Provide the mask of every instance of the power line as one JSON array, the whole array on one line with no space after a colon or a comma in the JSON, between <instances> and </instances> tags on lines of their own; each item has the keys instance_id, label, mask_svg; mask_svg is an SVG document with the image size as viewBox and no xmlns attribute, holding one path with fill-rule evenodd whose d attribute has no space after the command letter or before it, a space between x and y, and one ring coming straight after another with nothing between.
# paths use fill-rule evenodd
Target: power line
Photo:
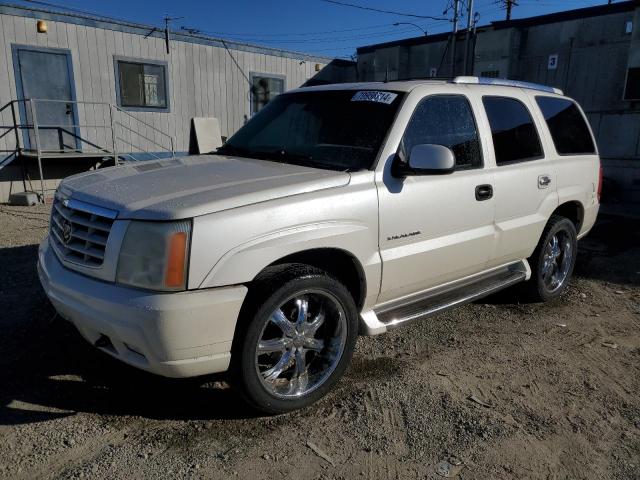
<instances>
[{"instance_id":1,"label":"power line","mask_svg":"<svg viewBox=\"0 0 640 480\"><path fill-rule=\"evenodd\" d=\"M338 37L321 37L315 38L291 39L284 39L284 40L272 38L267 39L255 37L240 37L226 40L232 41L270 43L285 44L302 44L323 43L321 44L355 41L370 38L390 36L396 36L402 34L406 34L414 31L411 29L396 29L391 30L366 34ZM206 31L200 31L193 34L208 35L214 35L214 32ZM186 26L184 30L189 30Z\"/></svg>"},{"instance_id":2,"label":"power line","mask_svg":"<svg viewBox=\"0 0 640 480\"><path fill-rule=\"evenodd\" d=\"M203 31L196 28L190 29L185 27L181 29L190 33L195 34L199 33L218 37L228 36L230 37L234 36L243 38L229 38L229 40L236 41L258 41L268 43L306 43L354 40L401 34L410 32L410 30L404 29L397 29L378 32L372 32L368 34L340 37L315 38L298 40L290 39L288 37L330 34L335 33L369 30L385 27L390 27L394 24L385 23L381 24L362 27L338 30L333 30L313 32L291 33L265 33L257 36L248 34L225 32ZM133 22L115 17L111 17L94 12L61 5L41 0L21 0L28 3L59 9L70 12L108 20L116 20L131 23ZM181 17L169 18L169 20L174 20ZM434 25L434 22L427 24L427 26ZM277 37L282 37L285 39L281 40ZM167 26L165 21L165 30Z\"/></svg>"},{"instance_id":3,"label":"power line","mask_svg":"<svg viewBox=\"0 0 640 480\"><path fill-rule=\"evenodd\" d=\"M392 26L394 24L388 23L383 24L373 25L370 26L354 28L338 30L333 30L309 32L291 33L265 33L260 35L260 37L281 37L300 36L319 35L336 33L340 33L373 29ZM254 33L210 32L213 34L224 36L233 36L250 37L254 36Z\"/></svg>"},{"instance_id":4,"label":"power line","mask_svg":"<svg viewBox=\"0 0 640 480\"><path fill-rule=\"evenodd\" d=\"M58 9L69 12L83 15L99 19L107 20L112 21L117 21L127 23L131 25L135 24L135 22L121 18L104 15L89 11L61 5L49 2L38 0L20 0L20 1L31 4L47 7Z\"/></svg>"},{"instance_id":5,"label":"power line","mask_svg":"<svg viewBox=\"0 0 640 480\"><path fill-rule=\"evenodd\" d=\"M437 17L425 15L420 15L408 13L386 10L354 4L339 1L335 0L319 0L323 2L341 6L354 8L381 13L389 14L408 17L415 18L429 19L441 21L449 21L448 18L441 17Z\"/></svg>"},{"instance_id":6,"label":"power line","mask_svg":"<svg viewBox=\"0 0 640 480\"><path fill-rule=\"evenodd\" d=\"M246 34L215 32L201 32L202 34L214 36L221 40L223 35L234 36L244 38L227 38L231 41L256 41L275 44L271 47L276 47L276 43L308 45L310 50L321 51L355 50L358 45L346 47L338 46L340 43L344 44L351 41L355 42L369 38L403 35L411 32L407 29L397 29L366 33L367 30L373 30L393 25L391 24L380 24L346 29L313 32L293 33L265 33L260 36L252 36ZM131 20L105 15L87 10L66 6L43 0L19 0L25 3L47 7L71 13L109 21L117 21L133 25L139 25ZM334 0L320 0L332 4L389 14L434 21L426 24L425 26L442 25L443 20L448 22L447 18L378 9ZM364 32L358 35L339 37L327 37L305 38L309 36L348 32L360 32ZM311 45L317 43L337 45L332 48L316 49ZM156 25L153 31L159 31L161 27ZM165 35L168 31L168 26L165 21ZM195 29L194 34L201 33Z\"/></svg>"},{"instance_id":7,"label":"power line","mask_svg":"<svg viewBox=\"0 0 640 480\"><path fill-rule=\"evenodd\" d=\"M224 47L226 51L231 58L233 62L240 71L243 76L248 83L250 85L251 85L251 81L249 77L242 68L236 59L233 55L231 51L226 44L224 40L221 40Z\"/></svg>"},{"instance_id":8,"label":"power line","mask_svg":"<svg viewBox=\"0 0 640 480\"><path fill-rule=\"evenodd\" d=\"M455 76L456 56L457 37L458 27L458 22L459 8L460 0L453 0L453 12L454 10L453 19L453 25L451 39L452 44L451 55L451 76L454 77Z\"/></svg>"}]
</instances>

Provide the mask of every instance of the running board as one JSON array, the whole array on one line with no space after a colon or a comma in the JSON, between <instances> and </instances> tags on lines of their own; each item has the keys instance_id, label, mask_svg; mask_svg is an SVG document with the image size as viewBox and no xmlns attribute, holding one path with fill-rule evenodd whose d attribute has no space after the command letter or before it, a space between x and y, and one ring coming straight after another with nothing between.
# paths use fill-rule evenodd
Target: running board
<instances>
[{"instance_id":1,"label":"running board","mask_svg":"<svg viewBox=\"0 0 640 480\"><path fill-rule=\"evenodd\" d=\"M449 309L458 306L477 300L527 279L529 274L528 264L524 262L519 262L491 272L453 284L430 290L419 295L390 304L380 306L369 312L363 312L362 317L364 324L364 333L371 335L379 334L396 327L417 321Z\"/></svg>"}]
</instances>

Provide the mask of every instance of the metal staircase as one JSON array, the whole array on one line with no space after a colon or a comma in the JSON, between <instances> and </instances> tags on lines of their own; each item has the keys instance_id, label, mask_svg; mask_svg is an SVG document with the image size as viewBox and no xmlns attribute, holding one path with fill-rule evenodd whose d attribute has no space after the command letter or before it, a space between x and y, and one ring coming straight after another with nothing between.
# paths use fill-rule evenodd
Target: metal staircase
<instances>
[{"instance_id":1,"label":"metal staircase","mask_svg":"<svg viewBox=\"0 0 640 480\"><path fill-rule=\"evenodd\" d=\"M60 159L98 159L100 163L112 160L116 165L126 161L153 158L166 158L175 156L174 138L138 116L115 105L103 102L31 99L11 100L0 108L0 120L10 116L9 124L0 126L0 170L18 159L36 159L38 167L40 184L40 200L44 203L45 191L43 168L47 160ZM70 119L67 124L49 124L38 120L39 112L44 112L54 104L64 104ZM85 123L77 122L80 118L85 119Z\"/></svg>"}]
</instances>

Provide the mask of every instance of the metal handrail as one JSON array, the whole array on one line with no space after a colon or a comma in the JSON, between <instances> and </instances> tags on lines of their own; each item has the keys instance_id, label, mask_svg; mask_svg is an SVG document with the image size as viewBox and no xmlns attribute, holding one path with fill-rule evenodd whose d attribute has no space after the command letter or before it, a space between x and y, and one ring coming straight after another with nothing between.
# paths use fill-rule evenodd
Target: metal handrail
<instances>
[{"instance_id":1,"label":"metal handrail","mask_svg":"<svg viewBox=\"0 0 640 480\"><path fill-rule=\"evenodd\" d=\"M109 129L114 128L110 125L101 125L79 124L39 124L37 128L104 128Z\"/></svg>"},{"instance_id":2,"label":"metal handrail","mask_svg":"<svg viewBox=\"0 0 640 480\"><path fill-rule=\"evenodd\" d=\"M33 98L28 98L24 99L17 99L12 101L17 102L29 102L33 101L38 102L63 103L81 104L90 105L103 105L105 106L112 105L106 102L90 101L66 100L49 99Z\"/></svg>"},{"instance_id":3,"label":"metal handrail","mask_svg":"<svg viewBox=\"0 0 640 480\"><path fill-rule=\"evenodd\" d=\"M129 132L140 137L157 146L167 151L173 152L171 148L168 148L161 144L143 135L137 131L133 130L129 127ZM114 125L117 125L124 129L127 128L125 125L119 122L114 122Z\"/></svg>"},{"instance_id":4,"label":"metal handrail","mask_svg":"<svg viewBox=\"0 0 640 480\"><path fill-rule=\"evenodd\" d=\"M160 159L160 157L159 157L152 152L146 152L130 142L129 142L123 138L119 137L116 138L124 143L129 145L135 149L137 149L141 151L139 152L146 153L152 156L156 159ZM131 156L133 159L133 152L127 152L125 155Z\"/></svg>"},{"instance_id":5,"label":"metal handrail","mask_svg":"<svg viewBox=\"0 0 640 480\"><path fill-rule=\"evenodd\" d=\"M40 179L42 200L44 201L44 181L42 167L42 157L52 153L81 153L102 154L106 157L113 157L115 163L119 163L119 158L126 157L136 160L134 154L136 150L150 155L154 158L162 158L132 143L134 134L154 147L175 155L175 144L172 136L120 107L106 102L28 98L12 100L0 107L0 114L7 109L11 108L13 125L0 125L0 130L7 130L0 134L0 140L14 131L16 150L0 150L2 152L11 154L0 162L0 169L9 163L5 161L13 155L18 158L23 152L29 152L37 156ZM42 124L38 122L37 110L34 105L40 103L58 103L74 105L74 115L78 115L78 106L93 106L93 114L100 118L106 119L106 124L84 124L76 122L62 125L54 124ZM42 130L58 129L61 149L43 149L40 134ZM111 132L111 149L103 147L79 135L78 129L95 129L95 134L98 138L97 142L101 143L102 134L98 131ZM15 105L22 105L23 111L28 114L26 118L31 122L19 123ZM132 120L142 126L141 130L151 129L153 139L130 127ZM29 148L25 148L22 141L20 132L25 130L34 132L29 135L30 143ZM67 148L66 142L62 137L64 131L73 138L77 148ZM118 141L133 148L132 152L118 152ZM125 126L117 117L116 112L129 118L129 126ZM116 128L122 129L124 136L128 131L129 141L117 134ZM96 106L104 107L109 110L100 114L96 113ZM165 146L164 139L168 139L169 147ZM92 147L91 152L84 147ZM91 112L91 109L85 109L84 112ZM156 139L159 134L160 140Z\"/></svg>"},{"instance_id":6,"label":"metal handrail","mask_svg":"<svg viewBox=\"0 0 640 480\"><path fill-rule=\"evenodd\" d=\"M64 100L32 98L11 100L0 111L12 104L23 103L28 104L31 111L33 110L33 104L39 102L60 103L78 105L88 105L109 107L109 112L116 111L151 130L169 141L169 147L144 135L121 122L116 121L111 112L110 116L109 124L105 125L100 125L84 124L62 125L48 124L44 125L33 122L29 124L21 124L12 128L23 129L81 128L90 128L110 130L112 133L112 138L115 138L115 125L128 130L133 134L137 135L143 139L165 151L175 154L174 138L170 135L118 106L106 102L90 101ZM135 146L128 142L127 142L128 145ZM111 146L115 150L115 145Z\"/></svg>"},{"instance_id":7,"label":"metal handrail","mask_svg":"<svg viewBox=\"0 0 640 480\"><path fill-rule=\"evenodd\" d=\"M0 134L0 139L4 138L7 135L14 129L12 128L7 128L7 129L4 133ZM1 125L0 128L3 128Z\"/></svg>"},{"instance_id":8,"label":"metal handrail","mask_svg":"<svg viewBox=\"0 0 640 480\"><path fill-rule=\"evenodd\" d=\"M153 130L159 134L171 140L173 137L147 122L139 118L120 107L106 102L88 101L66 100L31 98L27 98L25 99L20 99L12 100L1 109L0 112L10 104L13 103L41 102L60 103L80 105L98 105L107 107L111 107L115 110L131 118L137 122ZM88 127L88 125L81 124L77 127ZM103 127L109 127L108 125Z\"/></svg>"},{"instance_id":9,"label":"metal handrail","mask_svg":"<svg viewBox=\"0 0 640 480\"><path fill-rule=\"evenodd\" d=\"M6 109L10 107L12 115L13 125L9 126L0 125L0 129L7 130L0 137L3 138L12 131L16 132L15 133L16 145L16 149L12 150L3 150L4 153L10 152L19 151L20 148L19 135L17 131L17 118L15 114L15 109L14 107L15 101L11 101L6 104L0 108L0 114ZM2 163L4 166L4 158Z\"/></svg>"},{"instance_id":10,"label":"metal handrail","mask_svg":"<svg viewBox=\"0 0 640 480\"><path fill-rule=\"evenodd\" d=\"M162 135L168 138L172 139L173 137L166 133L158 129L152 125L144 121L139 119L130 113L117 106L114 105L113 107L115 110L120 112L132 118L138 122L144 125Z\"/></svg>"},{"instance_id":11,"label":"metal handrail","mask_svg":"<svg viewBox=\"0 0 640 480\"><path fill-rule=\"evenodd\" d=\"M153 154L153 152L144 152L146 151L142 149L133 143L132 143L124 138L120 137L115 137L119 140L124 143L129 145L135 149L139 150L141 152L146 153Z\"/></svg>"}]
</instances>

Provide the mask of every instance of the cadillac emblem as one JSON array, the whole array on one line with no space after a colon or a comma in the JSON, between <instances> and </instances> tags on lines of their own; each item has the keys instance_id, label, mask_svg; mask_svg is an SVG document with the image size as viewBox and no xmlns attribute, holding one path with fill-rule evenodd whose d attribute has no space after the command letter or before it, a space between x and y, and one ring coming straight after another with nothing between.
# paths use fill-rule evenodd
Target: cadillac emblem
<instances>
[{"instance_id":1,"label":"cadillac emblem","mask_svg":"<svg viewBox=\"0 0 640 480\"><path fill-rule=\"evenodd\" d=\"M65 245L69 244L72 238L72 232L73 232L71 223L67 220L65 219L61 222L62 224L62 239Z\"/></svg>"}]
</instances>

